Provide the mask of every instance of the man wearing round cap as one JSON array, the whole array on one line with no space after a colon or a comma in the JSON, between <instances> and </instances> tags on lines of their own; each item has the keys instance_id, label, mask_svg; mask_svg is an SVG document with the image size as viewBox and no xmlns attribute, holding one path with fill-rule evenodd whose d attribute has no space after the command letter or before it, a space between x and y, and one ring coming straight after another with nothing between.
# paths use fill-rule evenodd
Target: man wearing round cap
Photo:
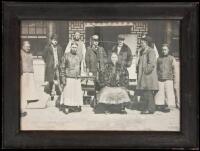
<instances>
[{"instance_id":1,"label":"man wearing round cap","mask_svg":"<svg viewBox=\"0 0 200 151\"><path fill-rule=\"evenodd\" d=\"M168 44L163 44L162 47L162 53L158 59L157 60L157 72L159 84L159 90L155 97L155 101L156 105L160 105L157 107L161 107L161 109L165 112L169 112L170 110L175 108L177 104L177 108L179 105L179 103L176 104L175 97L175 93L178 87L177 82L177 73L176 62L175 58L171 55L168 53L170 52Z\"/></svg>"},{"instance_id":2,"label":"man wearing round cap","mask_svg":"<svg viewBox=\"0 0 200 151\"><path fill-rule=\"evenodd\" d=\"M86 64L87 72L89 72L90 76L91 75L97 76L96 77L98 81L99 75L100 74L104 71L105 65L107 62L107 55L103 47L99 46L99 36L97 35L93 35L91 38L91 45L87 48L86 52L85 59Z\"/></svg>"},{"instance_id":3,"label":"man wearing round cap","mask_svg":"<svg viewBox=\"0 0 200 151\"><path fill-rule=\"evenodd\" d=\"M45 82L46 86L45 88L45 92L49 94L53 97L54 95L52 90L54 85L56 85L55 90L57 95L61 94L60 93L60 90L58 86L59 80L60 80L59 73L59 67L63 53L62 49L58 43L58 36L55 34L53 34L50 39L50 44L47 45L44 50L43 57L45 64Z\"/></svg>"},{"instance_id":4,"label":"man wearing round cap","mask_svg":"<svg viewBox=\"0 0 200 151\"><path fill-rule=\"evenodd\" d=\"M97 76L97 72L99 71L103 71L104 69L104 67L107 62L107 55L103 47L99 46L99 36L97 35L93 35L91 38L92 42L91 40L91 46L88 47L86 53L86 58L85 58L87 70L95 76Z\"/></svg>"},{"instance_id":5,"label":"man wearing round cap","mask_svg":"<svg viewBox=\"0 0 200 151\"><path fill-rule=\"evenodd\" d=\"M137 93L141 95L141 99L143 103L143 109L141 113L142 114L153 114L155 111L155 103L154 96L155 94L158 90L158 80L156 68L156 55L154 50L150 47L152 40L152 38L148 36L144 36L146 37L142 37L141 42L141 48L142 48L140 52L139 59L137 67L137 77L138 75L137 82L136 90L140 93Z\"/></svg>"},{"instance_id":6,"label":"man wearing round cap","mask_svg":"<svg viewBox=\"0 0 200 151\"><path fill-rule=\"evenodd\" d=\"M122 34L118 35L118 41L117 45L116 45L112 48L112 52L113 52L117 53L119 58L118 63L122 65L127 68L131 66L132 64L133 56L131 50L128 45L127 46L124 42L125 38L124 35L120 35Z\"/></svg>"}]
</instances>

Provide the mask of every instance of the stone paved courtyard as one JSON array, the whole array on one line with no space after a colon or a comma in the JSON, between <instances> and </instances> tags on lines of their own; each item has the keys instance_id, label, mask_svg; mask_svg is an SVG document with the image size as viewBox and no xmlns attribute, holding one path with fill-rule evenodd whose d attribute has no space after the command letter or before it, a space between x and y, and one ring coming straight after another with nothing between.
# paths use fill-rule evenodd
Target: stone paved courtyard
<instances>
[{"instance_id":1,"label":"stone paved courtyard","mask_svg":"<svg viewBox=\"0 0 200 151\"><path fill-rule=\"evenodd\" d=\"M34 67L35 71L35 77L37 85L37 89L40 97L40 101L36 102L29 103L26 110L27 110L28 115L22 118L21 119L21 129L24 130L116 130L139 131L180 131L180 113L179 109L173 109L170 113L165 113L157 111L152 115L141 115L140 111L136 110L126 109L127 114L95 114L92 108L88 105L84 105L81 112L71 113L67 115L60 111L55 106L55 101L50 101L48 95L43 92L43 85L42 87L43 79L43 75L44 69L42 65L38 60Z\"/></svg>"},{"instance_id":2,"label":"stone paved courtyard","mask_svg":"<svg viewBox=\"0 0 200 151\"><path fill-rule=\"evenodd\" d=\"M22 130L115 130L146 131L150 130L161 131L179 131L179 110L175 109L169 113L165 113L158 111L151 115L141 115L139 111L127 109L126 108L127 114L95 114L90 106L82 106L82 112L71 113L66 115L53 106L43 109L27 109L28 115L21 119Z\"/></svg>"}]
</instances>

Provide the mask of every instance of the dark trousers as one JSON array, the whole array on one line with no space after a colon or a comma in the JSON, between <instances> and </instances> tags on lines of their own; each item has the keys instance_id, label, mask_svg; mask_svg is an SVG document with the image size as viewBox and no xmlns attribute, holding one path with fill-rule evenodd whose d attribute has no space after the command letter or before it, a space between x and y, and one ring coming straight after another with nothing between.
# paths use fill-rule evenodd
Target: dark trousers
<instances>
[{"instance_id":1,"label":"dark trousers","mask_svg":"<svg viewBox=\"0 0 200 151\"><path fill-rule=\"evenodd\" d=\"M48 85L45 89L44 91L50 95L51 95L53 87L53 83L54 84L51 80ZM58 85L55 86L56 95L61 95L61 90L60 90Z\"/></svg>"},{"instance_id":2,"label":"dark trousers","mask_svg":"<svg viewBox=\"0 0 200 151\"><path fill-rule=\"evenodd\" d=\"M156 105L155 107L154 92L151 90L145 90L141 93L144 93L142 95L142 99L141 97L143 104L143 111L155 112Z\"/></svg>"}]
</instances>

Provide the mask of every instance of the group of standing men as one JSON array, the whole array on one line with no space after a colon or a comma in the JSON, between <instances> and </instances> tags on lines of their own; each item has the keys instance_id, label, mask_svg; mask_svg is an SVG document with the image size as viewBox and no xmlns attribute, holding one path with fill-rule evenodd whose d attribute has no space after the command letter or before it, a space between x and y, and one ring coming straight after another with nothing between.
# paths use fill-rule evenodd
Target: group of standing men
<instances>
[{"instance_id":1,"label":"group of standing men","mask_svg":"<svg viewBox=\"0 0 200 151\"><path fill-rule=\"evenodd\" d=\"M45 47L43 58L46 65L45 72L45 78L46 84L45 91L52 96L56 94L61 96L60 97L61 102L59 103L60 109L67 113L71 110L81 110L82 103L83 97L81 89L80 80L80 76L95 76L95 86L98 91L101 86L99 78L103 73L105 69L106 64L110 61L109 57L103 47L99 46L99 36L94 34L91 38L91 45L86 49L85 45L80 39L80 33L75 31L74 37L68 44L63 54L62 49L57 43L58 37L54 34L51 38L51 43ZM116 52L119 57L119 63L126 68L131 66L132 62L133 56L130 49L124 42L124 37L121 35L119 35L118 40L118 45L114 46L112 52Z\"/></svg>"},{"instance_id":2,"label":"group of standing men","mask_svg":"<svg viewBox=\"0 0 200 151\"><path fill-rule=\"evenodd\" d=\"M49 44L45 47L43 57L45 64L45 92L49 94L53 98L54 94L60 96L60 101L59 106L62 111L67 114L68 112L76 110L81 111L81 107L83 104L83 97L81 89L81 82L79 76L92 76L96 77L95 85L97 88L102 84L98 81L104 72L106 64L110 63L110 55L106 53L103 47L99 46L99 36L94 34L91 38L91 44L86 50L85 44L81 41L79 32L75 32L74 37L68 44L64 52L58 43L58 38L56 34L52 34ZM141 39L141 50L139 54L139 59L137 67L138 81L135 94L140 95L141 99L144 103L142 114L151 114L155 112L156 108L155 99L157 98L158 102L162 102L161 105L165 104L171 101L175 103L175 100L168 100L173 98L173 94L171 88L173 88L174 70L174 58L167 53L157 59L155 52L150 46L152 41L150 37L147 36ZM118 44L114 46L110 52L117 54L117 63L121 66L126 69L132 65L133 56L131 50L124 42L125 38L123 35L118 35ZM27 41L22 42L22 67L25 66L23 69L28 69L22 71L22 77L24 77L24 73L29 72L29 67L33 65L31 57L27 57L30 52L30 47L27 51L26 46L31 44ZM162 92L167 86L167 93L166 98L163 93L158 91L163 86ZM31 98L26 94L25 100L34 100L37 98ZM25 86L29 83L30 78L26 77L24 81L26 81ZM169 51L168 46L164 44L163 50ZM167 107L171 106L168 103ZM21 112L25 115L26 112ZM31 64L27 67L28 63ZM33 73L32 69L30 73ZM169 110L169 108L164 109Z\"/></svg>"}]
</instances>

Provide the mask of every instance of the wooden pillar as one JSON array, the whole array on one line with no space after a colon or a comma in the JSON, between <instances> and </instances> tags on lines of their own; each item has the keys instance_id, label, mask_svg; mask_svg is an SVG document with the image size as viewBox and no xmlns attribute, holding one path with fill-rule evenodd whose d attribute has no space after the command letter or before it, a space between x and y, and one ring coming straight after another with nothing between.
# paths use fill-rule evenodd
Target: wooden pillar
<instances>
[{"instance_id":1,"label":"wooden pillar","mask_svg":"<svg viewBox=\"0 0 200 151\"><path fill-rule=\"evenodd\" d=\"M166 31L165 42L168 43L169 47L171 45L172 31L172 26L171 21L167 21L166 26Z\"/></svg>"},{"instance_id":2,"label":"wooden pillar","mask_svg":"<svg viewBox=\"0 0 200 151\"><path fill-rule=\"evenodd\" d=\"M55 33L56 29L55 27L55 24L52 20L51 22L50 20L49 24L48 28L49 26L49 31L48 33L49 41L53 33Z\"/></svg>"}]
</instances>

